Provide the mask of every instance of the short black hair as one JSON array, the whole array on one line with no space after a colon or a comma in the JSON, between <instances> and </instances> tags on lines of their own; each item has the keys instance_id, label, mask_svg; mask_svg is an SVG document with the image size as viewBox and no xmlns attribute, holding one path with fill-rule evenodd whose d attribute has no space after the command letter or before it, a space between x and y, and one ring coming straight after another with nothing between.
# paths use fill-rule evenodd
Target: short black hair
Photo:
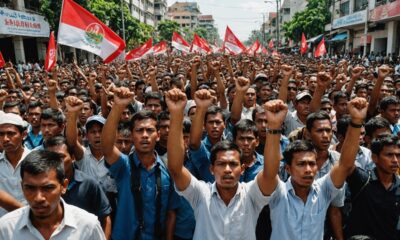
<instances>
[{"instance_id":1,"label":"short black hair","mask_svg":"<svg viewBox=\"0 0 400 240\"><path fill-rule=\"evenodd\" d=\"M183 133L190 133L192 123L189 117L184 117L183 122Z\"/></svg>"},{"instance_id":2,"label":"short black hair","mask_svg":"<svg viewBox=\"0 0 400 240\"><path fill-rule=\"evenodd\" d=\"M33 101L29 103L28 108L28 112L29 110L29 109L38 107L42 108L43 104L39 101Z\"/></svg>"},{"instance_id":3,"label":"short black hair","mask_svg":"<svg viewBox=\"0 0 400 240\"><path fill-rule=\"evenodd\" d=\"M233 138L235 142L237 135L239 131L242 132L247 132L251 131L257 139L258 137L258 130L255 124L252 120L246 119L242 119L235 125L232 134L233 132Z\"/></svg>"},{"instance_id":4,"label":"short black hair","mask_svg":"<svg viewBox=\"0 0 400 240\"><path fill-rule=\"evenodd\" d=\"M348 115L346 115L339 119L338 118L337 125L337 129L336 134L341 136L345 136L349 125L351 120L351 117Z\"/></svg>"},{"instance_id":5,"label":"short black hair","mask_svg":"<svg viewBox=\"0 0 400 240\"><path fill-rule=\"evenodd\" d=\"M329 120L331 124L331 120L329 114L325 111L320 111L322 110L315 112L314 112L307 116L306 125L306 127L308 131L312 131L311 130L315 121L320 120Z\"/></svg>"},{"instance_id":6,"label":"short black hair","mask_svg":"<svg viewBox=\"0 0 400 240\"><path fill-rule=\"evenodd\" d=\"M48 109L44 109L41 115L41 119L44 120L52 120L54 121L60 126L65 123L66 119L65 115L59 110L54 109L50 108L46 108Z\"/></svg>"},{"instance_id":7,"label":"short black hair","mask_svg":"<svg viewBox=\"0 0 400 240\"><path fill-rule=\"evenodd\" d=\"M66 138L63 136L54 136L47 140L45 145L45 149L48 150L48 148L53 147L59 146L66 145L68 153L72 156L74 155L74 153L73 148L69 145L68 144Z\"/></svg>"},{"instance_id":8,"label":"short black hair","mask_svg":"<svg viewBox=\"0 0 400 240\"><path fill-rule=\"evenodd\" d=\"M145 105L146 105L149 99L154 99L159 100L162 105L163 100L162 96L160 92L149 92L145 94L144 106Z\"/></svg>"},{"instance_id":9,"label":"short black hair","mask_svg":"<svg viewBox=\"0 0 400 240\"><path fill-rule=\"evenodd\" d=\"M394 135L391 135L381 138L374 139L371 144L371 152L374 154L379 155L385 146L396 146L400 147L400 141L398 137Z\"/></svg>"},{"instance_id":10,"label":"short black hair","mask_svg":"<svg viewBox=\"0 0 400 240\"><path fill-rule=\"evenodd\" d=\"M379 110L385 111L389 106L390 105L399 105L400 103L399 99L395 96L388 96L386 97L385 97L381 100L379 108L381 109Z\"/></svg>"},{"instance_id":11,"label":"short black hair","mask_svg":"<svg viewBox=\"0 0 400 240\"><path fill-rule=\"evenodd\" d=\"M131 129L133 129L135 125L136 121L140 121L148 119L151 119L157 122L157 118L156 114L152 111L148 110L142 110L134 114L131 120Z\"/></svg>"},{"instance_id":12,"label":"short black hair","mask_svg":"<svg viewBox=\"0 0 400 240\"><path fill-rule=\"evenodd\" d=\"M118 134L120 134L124 136L125 137L130 137L132 133L132 130L128 124L123 122L120 122L118 125Z\"/></svg>"},{"instance_id":13,"label":"short black hair","mask_svg":"<svg viewBox=\"0 0 400 240\"><path fill-rule=\"evenodd\" d=\"M264 108L260 106L256 106L252 111L252 119L255 123L256 114L259 113L257 114L261 114L265 113L265 109Z\"/></svg>"},{"instance_id":14,"label":"short black hair","mask_svg":"<svg viewBox=\"0 0 400 240\"><path fill-rule=\"evenodd\" d=\"M45 150L36 150L38 151L33 151L27 155L21 164L21 168L20 173L22 181L24 178L24 174L27 173L33 175L37 175L48 172L55 169L58 181L62 184L65 178L65 174L64 167L63 158L60 154L53 152Z\"/></svg>"},{"instance_id":15,"label":"short black hair","mask_svg":"<svg viewBox=\"0 0 400 240\"><path fill-rule=\"evenodd\" d=\"M334 105L338 104L339 100L344 98L348 101L349 100L349 96L344 92L343 91L339 91L335 93L333 99L333 103Z\"/></svg>"},{"instance_id":16,"label":"short black hair","mask_svg":"<svg viewBox=\"0 0 400 240\"><path fill-rule=\"evenodd\" d=\"M224 151L237 151L240 155L240 163L242 163L242 153L239 147L235 144L229 141L225 140L224 140L216 143L211 149L210 160L212 165L214 165L218 153Z\"/></svg>"},{"instance_id":17,"label":"short black hair","mask_svg":"<svg viewBox=\"0 0 400 240\"><path fill-rule=\"evenodd\" d=\"M365 125L365 135L371 137L376 130L379 129L385 128L391 131L390 125L389 121L382 117L373 117L375 118L371 118Z\"/></svg>"},{"instance_id":18,"label":"short black hair","mask_svg":"<svg viewBox=\"0 0 400 240\"><path fill-rule=\"evenodd\" d=\"M357 93L359 90L363 89L368 90L368 88L367 84L363 83L359 83L361 84L357 84L355 87L355 91L353 92Z\"/></svg>"},{"instance_id":19,"label":"short black hair","mask_svg":"<svg viewBox=\"0 0 400 240\"><path fill-rule=\"evenodd\" d=\"M204 119L204 123L206 123L206 121L209 115L212 115L221 114L224 122L225 122L225 115L223 113L223 109L221 107L214 105L213 105L209 107L206 112Z\"/></svg>"},{"instance_id":20,"label":"short black hair","mask_svg":"<svg viewBox=\"0 0 400 240\"><path fill-rule=\"evenodd\" d=\"M296 140L292 142L286 147L286 148L283 153L284 160L287 165L291 165L293 158L294 154L300 152L312 152L316 155L316 151L314 146L310 141L304 140Z\"/></svg>"},{"instance_id":21,"label":"short black hair","mask_svg":"<svg viewBox=\"0 0 400 240\"><path fill-rule=\"evenodd\" d=\"M160 127L160 122L166 120L170 120L170 115L168 111L163 111L158 115L157 128L158 130Z\"/></svg>"}]
</instances>

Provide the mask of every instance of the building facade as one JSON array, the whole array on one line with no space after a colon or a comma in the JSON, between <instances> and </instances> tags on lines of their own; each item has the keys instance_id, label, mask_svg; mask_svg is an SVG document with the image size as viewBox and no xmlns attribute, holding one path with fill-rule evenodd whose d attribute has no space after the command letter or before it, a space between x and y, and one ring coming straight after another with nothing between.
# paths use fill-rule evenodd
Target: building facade
<instances>
[{"instance_id":1,"label":"building facade","mask_svg":"<svg viewBox=\"0 0 400 240\"><path fill-rule=\"evenodd\" d=\"M48 23L43 16L39 15L39 0L0 0L0 50L3 56L6 61L11 61L15 63L22 62L36 62L44 60L46 52L47 44L50 32L50 28Z\"/></svg>"},{"instance_id":2,"label":"building facade","mask_svg":"<svg viewBox=\"0 0 400 240\"><path fill-rule=\"evenodd\" d=\"M144 23L154 27L156 22L155 17L155 1L153 0L124 0L128 5L132 16L140 21ZM161 2L163 1L158 1Z\"/></svg>"},{"instance_id":3,"label":"building facade","mask_svg":"<svg viewBox=\"0 0 400 240\"><path fill-rule=\"evenodd\" d=\"M167 12L167 1L165 0L155 0L154 3L154 15L155 25L157 25L157 23L163 20L165 20Z\"/></svg>"},{"instance_id":4,"label":"building facade","mask_svg":"<svg viewBox=\"0 0 400 240\"><path fill-rule=\"evenodd\" d=\"M187 27L191 29L193 29L197 27L199 23L198 18L201 14L199 6L196 2L175 2L174 4L169 7L168 6L168 10L167 15L169 19L178 22L181 28Z\"/></svg>"}]
</instances>

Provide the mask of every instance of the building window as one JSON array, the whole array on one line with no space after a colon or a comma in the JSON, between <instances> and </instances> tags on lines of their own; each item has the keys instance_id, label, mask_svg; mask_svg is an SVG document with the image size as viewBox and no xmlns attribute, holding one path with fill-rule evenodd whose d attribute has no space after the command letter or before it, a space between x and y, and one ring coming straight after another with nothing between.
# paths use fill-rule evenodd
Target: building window
<instances>
[{"instance_id":1,"label":"building window","mask_svg":"<svg viewBox=\"0 0 400 240\"><path fill-rule=\"evenodd\" d=\"M340 16L344 16L349 14L349 1L345 2L340 4Z\"/></svg>"},{"instance_id":2,"label":"building window","mask_svg":"<svg viewBox=\"0 0 400 240\"><path fill-rule=\"evenodd\" d=\"M355 4L354 11L355 12L363 10L367 7L368 3L368 0L355 0Z\"/></svg>"},{"instance_id":3,"label":"building window","mask_svg":"<svg viewBox=\"0 0 400 240\"><path fill-rule=\"evenodd\" d=\"M26 9L38 11L40 7L39 0L26 0L24 1L25 7Z\"/></svg>"}]
</instances>

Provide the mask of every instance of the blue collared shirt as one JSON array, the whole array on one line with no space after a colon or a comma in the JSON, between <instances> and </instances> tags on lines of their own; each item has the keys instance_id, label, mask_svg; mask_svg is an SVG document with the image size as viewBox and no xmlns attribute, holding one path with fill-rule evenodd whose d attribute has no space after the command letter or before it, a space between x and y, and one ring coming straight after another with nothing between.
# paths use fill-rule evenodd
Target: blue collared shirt
<instances>
[{"instance_id":1,"label":"blue collared shirt","mask_svg":"<svg viewBox=\"0 0 400 240\"><path fill-rule=\"evenodd\" d=\"M255 179L256 175L263 169L264 163L264 157L256 152L255 151L256 159L253 165L245 170L243 174L241 175L240 182L249 182Z\"/></svg>"},{"instance_id":2,"label":"blue collared shirt","mask_svg":"<svg viewBox=\"0 0 400 240\"><path fill-rule=\"evenodd\" d=\"M31 150L37 147L43 143L43 136L41 132L41 131L36 135L33 134L31 125L29 125L28 130L28 132L26 137L24 140L24 146Z\"/></svg>"},{"instance_id":3,"label":"blue collared shirt","mask_svg":"<svg viewBox=\"0 0 400 240\"><path fill-rule=\"evenodd\" d=\"M192 162L197 171L199 179L200 180L202 180L206 182L214 182L214 177L211 173L209 167L211 163L210 158L210 152L212 145L212 144L209 139L207 135L202 141L201 140L200 147L196 150L189 149L189 155Z\"/></svg>"},{"instance_id":4,"label":"blue collared shirt","mask_svg":"<svg viewBox=\"0 0 400 240\"><path fill-rule=\"evenodd\" d=\"M154 235L154 225L157 224L156 219L156 180L155 171L156 165L159 165L161 176L161 208L160 221L162 225L162 229L166 229L165 228L167 210L176 209L179 205L180 201L179 197L176 193L168 172L162 161L156 153L156 160L154 165L150 170L146 170L141 164L135 151L133 154L133 162L139 169L140 167L143 211L144 228L140 235L140 239L145 240L156 239ZM120 154L118 161L108 167L111 174L116 181L118 192L118 197L117 210L115 218L115 222L112 233L112 239L116 240L121 239L134 239L135 233L139 226L134 200L131 189L131 172L129 158L126 154Z\"/></svg>"},{"instance_id":5,"label":"blue collared shirt","mask_svg":"<svg viewBox=\"0 0 400 240\"><path fill-rule=\"evenodd\" d=\"M287 182L279 181L278 185L272 195L269 204L271 211L271 217L272 229L271 240L279 239L280 240L294 240L298 239L311 240L319 240L323 239L324 225L327 210L331 202L340 191L333 184L329 173L321 178L314 180L305 203L297 196L289 178Z\"/></svg>"}]
</instances>

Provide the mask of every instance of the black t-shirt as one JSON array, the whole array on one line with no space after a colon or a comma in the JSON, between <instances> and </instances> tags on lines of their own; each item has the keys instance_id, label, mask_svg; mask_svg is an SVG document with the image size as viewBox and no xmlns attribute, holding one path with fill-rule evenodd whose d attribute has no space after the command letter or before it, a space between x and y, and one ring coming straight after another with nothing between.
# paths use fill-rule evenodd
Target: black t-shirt
<instances>
[{"instance_id":1,"label":"black t-shirt","mask_svg":"<svg viewBox=\"0 0 400 240\"><path fill-rule=\"evenodd\" d=\"M392 186L387 191L377 177L376 170L370 171L366 171L360 168L356 168L352 174L346 179L352 196L352 208L347 226L345 230L346 237L350 237L356 235L366 235L379 240L400 240L400 176L394 175Z\"/></svg>"}]
</instances>

